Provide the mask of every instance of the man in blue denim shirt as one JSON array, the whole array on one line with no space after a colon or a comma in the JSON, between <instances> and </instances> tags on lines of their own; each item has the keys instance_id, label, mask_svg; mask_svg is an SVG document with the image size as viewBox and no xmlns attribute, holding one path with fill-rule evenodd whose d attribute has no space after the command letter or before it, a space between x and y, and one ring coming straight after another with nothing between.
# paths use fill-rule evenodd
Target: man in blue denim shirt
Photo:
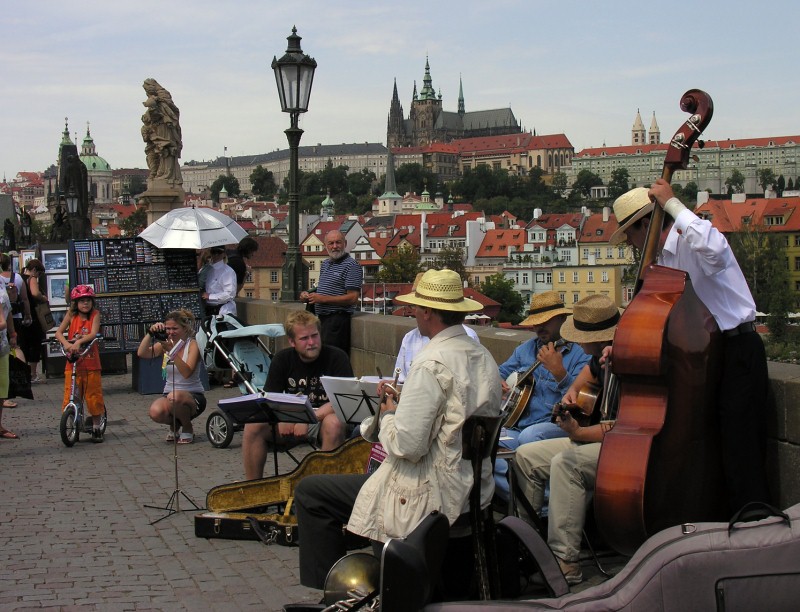
<instances>
[{"instance_id":1,"label":"man in blue denim shirt","mask_svg":"<svg viewBox=\"0 0 800 612\"><path fill-rule=\"evenodd\" d=\"M500 377L504 380L514 372L524 373L538 360L541 364L534 372L535 385L529 401L516 424L503 430L500 445L507 448L515 449L519 446L535 441L564 436L563 430L550 421L553 405L560 401L582 368L590 359L579 346L568 343L561 347L553 346L560 338L560 327L571 312L563 303L559 294L554 291L549 291L533 296L528 317L519 325L533 328L537 337L527 341L516 348L509 359L499 366ZM496 495L505 501L508 497L509 489L507 478L508 465L504 459L498 459L495 464Z\"/></svg>"}]
</instances>

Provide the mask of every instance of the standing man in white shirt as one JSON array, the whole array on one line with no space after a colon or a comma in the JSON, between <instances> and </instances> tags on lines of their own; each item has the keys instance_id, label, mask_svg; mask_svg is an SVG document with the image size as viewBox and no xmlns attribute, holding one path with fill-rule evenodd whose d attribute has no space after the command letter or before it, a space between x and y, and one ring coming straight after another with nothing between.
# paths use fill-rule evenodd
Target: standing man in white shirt
<instances>
[{"instance_id":1,"label":"standing man in white shirt","mask_svg":"<svg viewBox=\"0 0 800 612\"><path fill-rule=\"evenodd\" d=\"M755 329L756 305L743 274L725 237L708 221L700 218L677 199L667 181L659 179L649 188L636 188L620 196L614 203L614 212L621 227L609 238L612 245L625 241L640 249L644 244L654 203L662 207L672 221L667 224L660 238L659 264L688 272L697 295L714 317L723 335L723 367L717 398L722 447L722 457L730 512L735 512L750 501L769 502L764 460L766 447L766 406L769 384L765 350L762 339Z\"/></svg>"},{"instance_id":2,"label":"standing man in white shirt","mask_svg":"<svg viewBox=\"0 0 800 612\"><path fill-rule=\"evenodd\" d=\"M237 292L237 281L235 272L224 260L226 250L222 247L214 247L210 248L211 264L206 280L205 290L201 296L206 306L205 310L207 315L224 314L236 314L236 305L234 300Z\"/></svg>"}]
</instances>

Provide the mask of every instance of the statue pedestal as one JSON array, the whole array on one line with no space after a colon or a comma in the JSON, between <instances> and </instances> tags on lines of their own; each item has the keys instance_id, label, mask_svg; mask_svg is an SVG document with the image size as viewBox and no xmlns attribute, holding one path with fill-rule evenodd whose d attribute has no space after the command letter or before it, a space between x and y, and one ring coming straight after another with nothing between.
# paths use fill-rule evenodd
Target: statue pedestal
<instances>
[{"instance_id":1,"label":"statue pedestal","mask_svg":"<svg viewBox=\"0 0 800 612\"><path fill-rule=\"evenodd\" d=\"M185 193L182 188L175 188L167 186L149 185L149 189L138 196L138 202L147 206L147 222L148 226L171 210L182 206L185 199Z\"/></svg>"}]
</instances>

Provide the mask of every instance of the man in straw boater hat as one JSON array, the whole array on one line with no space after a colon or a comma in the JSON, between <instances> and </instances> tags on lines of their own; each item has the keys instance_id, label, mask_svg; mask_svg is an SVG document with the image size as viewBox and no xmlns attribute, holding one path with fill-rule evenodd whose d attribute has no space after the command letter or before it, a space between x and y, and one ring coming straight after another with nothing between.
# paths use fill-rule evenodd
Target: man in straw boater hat
<instances>
[{"instance_id":1,"label":"man in straw boater hat","mask_svg":"<svg viewBox=\"0 0 800 612\"><path fill-rule=\"evenodd\" d=\"M535 383L528 402L516 423L506 429L500 444L507 448L514 449L523 444L564 435L563 431L550 421L553 406L561 399L589 358L579 347L570 345L559 347L554 346L561 338L560 327L572 310L566 308L559 293L553 290L532 296L529 315L519 326L532 327L537 336L525 342L516 348L510 357L499 368L500 375L505 382L513 372L520 376L538 361L541 365L532 373ZM504 501L509 497L509 487L507 477L508 463L499 458L495 463L495 483L497 496ZM503 386L504 394L509 392L509 386L504 382ZM521 385L530 380L517 380Z\"/></svg>"},{"instance_id":2,"label":"man in straw boater hat","mask_svg":"<svg viewBox=\"0 0 800 612\"><path fill-rule=\"evenodd\" d=\"M660 178L649 188L636 188L620 196L614 203L614 213L621 226L610 238L612 245L624 241L641 249L645 241L654 202L663 208L669 221L660 237L658 264L687 272L697 295L714 317L723 335L723 367L717 395L718 420L721 428L722 455L729 510L732 514L751 501L769 502L764 461L766 445L766 407L769 381L763 341L755 329L756 305L743 274L726 239L709 221L701 219L675 197L669 183Z\"/></svg>"},{"instance_id":3,"label":"man in straw boater hat","mask_svg":"<svg viewBox=\"0 0 800 612\"><path fill-rule=\"evenodd\" d=\"M544 504L545 489L549 481L548 544L554 553L569 584L577 584L583 579L579 560L581 540L589 497L593 491L600 448L604 434L613 427L617 402L609 397L609 413L598 423L599 415L594 415L594 424L582 427L568 412L556 412L555 423L568 437L554 438L523 445L518 448L514 465L520 487L536 512L540 512ZM562 336L569 341L579 343L585 352L591 355L591 359L583 368L563 397L562 404L574 405L581 389L589 382L603 386L606 348L610 347L620 315L617 307L607 295L592 294L575 304L572 316L565 321L561 329Z\"/></svg>"},{"instance_id":4,"label":"man in straw boater hat","mask_svg":"<svg viewBox=\"0 0 800 612\"><path fill-rule=\"evenodd\" d=\"M380 441L388 456L372 475L314 475L302 479L295 491L295 506L301 538L299 559L301 584L322 590L328 571L346 552L343 524L350 532L377 542L408 535L423 517L436 509L447 517L451 525L468 510L468 497L473 480L469 462L462 459L461 430L467 418L474 415L497 416L500 410L501 384L495 361L487 349L467 336L462 326L465 314L482 309L481 303L464 297L461 277L449 270L429 270L424 274L413 293L395 297L396 301L412 305L419 331L431 340L416 357L407 377L399 400L390 384L379 384L379 394L388 393L378 416L366 419L361 426L362 435L370 441ZM490 466L487 462L481 487L483 508L490 504L493 488Z\"/></svg>"},{"instance_id":5,"label":"man in straw boater hat","mask_svg":"<svg viewBox=\"0 0 800 612\"><path fill-rule=\"evenodd\" d=\"M428 337L421 334L418 327L414 327L403 337L396 361L395 366L395 371L400 370L399 377L399 382L404 382L407 375L416 356L429 341ZM478 343L480 341L476 333L470 325L462 324L468 336ZM424 274L422 272L417 275L411 288L411 292L415 292L417 285Z\"/></svg>"}]
</instances>

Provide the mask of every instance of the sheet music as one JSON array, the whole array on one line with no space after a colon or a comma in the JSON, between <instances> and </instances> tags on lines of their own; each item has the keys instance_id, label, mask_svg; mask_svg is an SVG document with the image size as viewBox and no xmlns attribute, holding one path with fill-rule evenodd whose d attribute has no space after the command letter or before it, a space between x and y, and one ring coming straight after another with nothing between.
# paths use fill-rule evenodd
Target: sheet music
<instances>
[{"instance_id":1,"label":"sheet music","mask_svg":"<svg viewBox=\"0 0 800 612\"><path fill-rule=\"evenodd\" d=\"M344 423L354 425L360 424L364 419L377 413L379 409L380 402L377 391L377 385L382 380L392 380L373 376L364 376L360 378L350 377L336 377L322 376L320 379L337 417Z\"/></svg>"},{"instance_id":2,"label":"sheet music","mask_svg":"<svg viewBox=\"0 0 800 612\"><path fill-rule=\"evenodd\" d=\"M237 423L259 422L317 423L317 419L314 410L311 406L307 396L268 392L244 395L231 398L219 399L218 404L220 409L232 416Z\"/></svg>"}]
</instances>

